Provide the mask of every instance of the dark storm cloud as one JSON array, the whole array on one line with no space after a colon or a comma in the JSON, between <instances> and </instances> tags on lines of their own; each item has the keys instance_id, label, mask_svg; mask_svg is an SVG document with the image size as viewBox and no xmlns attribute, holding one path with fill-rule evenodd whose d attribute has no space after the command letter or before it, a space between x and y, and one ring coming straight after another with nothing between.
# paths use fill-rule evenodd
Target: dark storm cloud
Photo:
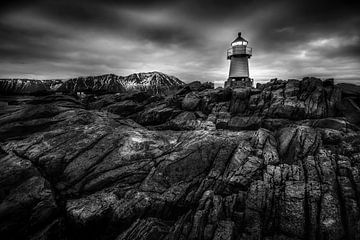
<instances>
[{"instance_id":1,"label":"dark storm cloud","mask_svg":"<svg viewBox=\"0 0 360 240\"><path fill-rule=\"evenodd\" d=\"M299 2L288 1L283 3L278 9L278 11L274 10L272 18L268 21L263 22L258 28L256 37L260 39L267 39L267 41L259 41L267 47L277 48L289 44L298 44L316 38L322 37L337 36L348 37L359 36L359 32L358 27L360 22L360 18L358 16L358 8L350 4L339 5L339 3L333 3L321 1L305 2L307 1Z\"/></svg>"},{"instance_id":2,"label":"dark storm cloud","mask_svg":"<svg viewBox=\"0 0 360 240\"><path fill-rule=\"evenodd\" d=\"M25 29L10 28L0 23L0 37L1 41L0 48L0 56L4 56L0 60L0 62L12 61L19 62L30 60L42 59L51 60L61 59L62 50L56 42L60 42L65 39L69 39L72 37L65 34L54 32L50 32L45 30L33 29Z\"/></svg>"},{"instance_id":3,"label":"dark storm cloud","mask_svg":"<svg viewBox=\"0 0 360 240\"><path fill-rule=\"evenodd\" d=\"M98 1L92 0L62 1L48 0L26 1L13 0L4 4L0 10L0 77L56 77L114 72L120 74L128 74L132 72L158 70L178 76L186 81L197 80L223 81L227 78L228 64L225 58L225 52L238 31L242 31L254 49L254 55L250 61L250 73L256 79L303 77L312 74L321 77L335 77L341 79L353 79L360 76L360 32L358 28L360 24L359 9L354 5L345 1L332 2L326 1L302 1L228 0L197 0L169 1L159 0L151 1L129 0L116 1L112 0Z\"/></svg>"}]
</instances>

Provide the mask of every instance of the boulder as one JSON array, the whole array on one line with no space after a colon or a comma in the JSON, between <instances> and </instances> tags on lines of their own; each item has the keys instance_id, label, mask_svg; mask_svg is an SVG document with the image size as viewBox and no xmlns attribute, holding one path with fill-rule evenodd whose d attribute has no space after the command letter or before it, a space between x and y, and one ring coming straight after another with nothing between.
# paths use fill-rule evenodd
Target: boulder
<instances>
[{"instance_id":1,"label":"boulder","mask_svg":"<svg viewBox=\"0 0 360 240\"><path fill-rule=\"evenodd\" d=\"M284 119L270 118L264 118L261 123L261 127L268 129L272 131L278 130L279 129L283 127L285 127L293 122L288 119Z\"/></svg>"},{"instance_id":2,"label":"boulder","mask_svg":"<svg viewBox=\"0 0 360 240\"><path fill-rule=\"evenodd\" d=\"M106 107L106 110L112 113L117 114L123 116L127 116L133 113L135 113L142 109L143 107L142 105L132 100L126 100L124 101L112 104Z\"/></svg>"},{"instance_id":3,"label":"boulder","mask_svg":"<svg viewBox=\"0 0 360 240\"><path fill-rule=\"evenodd\" d=\"M182 112L173 119L175 121L180 121L180 122L192 120L196 120L196 116L195 113L191 112Z\"/></svg>"},{"instance_id":4,"label":"boulder","mask_svg":"<svg viewBox=\"0 0 360 240\"><path fill-rule=\"evenodd\" d=\"M186 94L182 102L182 108L183 110L192 111L196 110L196 109L200 102L200 100L199 96L195 93L191 92L191 93Z\"/></svg>"},{"instance_id":5,"label":"boulder","mask_svg":"<svg viewBox=\"0 0 360 240\"><path fill-rule=\"evenodd\" d=\"M182 95L186 94L190 92L198 92L203 91L207 89L214 89L214 83L210 82L205 82L203 83L199 81L196 81L183 85L182 89L181 89L175 94L178 95Z\"/></svg>"},{"instance_id":6,"label":"boulder","mask_svg":"<svg viewBox=\"0 0 360 240\"><path fill-rule=\"evenodd\" d=\"M3 155L0 159L0 209L0 235L2 239L24 239L36 235L47 235L53 229L46 227L57 219L59 210L55 200L55 196L48 181L44 178L40 174L30 161L21 158L13 154ZM57 228L61 227L59 224Z\"/></svg>"},{"instance_id":7,"label":"boulder","mask_svg":"<svg viewBox=\"0 0 360 240\"><path fill-rule=\"evenodd\" d=\"M321 137L319 136L319 132L309 127L300 125L295 127L291 126L280 129L279 132L278 140L280 144L279 147L279 151L280 155L285 163L296 163L299 161L303 160L306 156L310 155L314 155L315 151L317 151L319 146Z\"/></svg>"},{"instance_id":8,"label":"boulder","mask_svg":"<svg viewBox=\"0 0 360 240\"><path fill-rule=\"evenodd\" d=\"M229 111L233 114L240 113L244 113L248 107L251 90L251 88L238 88L233 90L231 99L230 104L230 109Z\"/></svg>"},{"instance_id":9,"label":"boulder","mask_svg":"<svg viewBox=\"0 0 360 240\"><path fill-rule=\"evenodd\" d=\"M166 106L166 104L162 104L156 106L150 107L139 113L137 118L137 122L143 125L156 125L161 124L165 122L173 116L175 112L178 113L180 112L179 110L176 112L173 108L169 107Z\"/></svg>"},{"instance_id":10,"label":"boulder","mask_svg":"<svg viewBox=\"0 0 360 240\"><path fill-rule=\"evenodd\" d=\"M346 97L352 96L353 97L359 97L360 93L360 86L358 85L347 83L340 83L336 85L336 86L340 88L343 95Z\"/></svg>"},{"instance_id":11,"label":"boulder","mask_svg":"<svg viewBox=\"0 0 360 240\"><path fill-rule=\"evenodd\" d=\"M131 100L137 102L143 102L149 98L153 96L152 95L145 91L134 91L136 92L124 93L118 93L116 94L117 98L118 101Z\"/></svg>"},{"instance_id":12,"label":"boulder","mask_svg":"<svg viewBox=\"0 0 360 240\"><path fill-rule=\"evenodd\" d=\"M260 117L255 116L247 117L235 116L234 118L233 116L227 124L227 128L231 129L232 130L245 130L258 129L261 125L262 118Z\"/></svg>"}]
</instances>

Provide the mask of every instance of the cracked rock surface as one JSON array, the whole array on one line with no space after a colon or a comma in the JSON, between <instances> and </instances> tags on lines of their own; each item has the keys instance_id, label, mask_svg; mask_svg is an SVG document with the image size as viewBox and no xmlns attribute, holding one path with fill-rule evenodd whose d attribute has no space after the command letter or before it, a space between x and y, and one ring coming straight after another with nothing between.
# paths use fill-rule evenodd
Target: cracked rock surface
<instances>
[{"instance_id":1,"label":"cracked rock surface","mask_svg":"<svg viewBox=\"0 0 360 240\"><path fill-rule=\"evenodd\" d=\"M168 240L195 239L207 240L274 239L294 240L303 239L360 239L360 154L359 105L360 93L347 86L338 86L329 81L306 79L283 81L276 80L252 89L210 89L198 83L190 84L171 96L147 96L140 94L109 95L97 96L88 103L63 94L38 97L1 98L0 113L0 239L127 239L131 240L160 239Z\"/></svg>"}]
</instances>

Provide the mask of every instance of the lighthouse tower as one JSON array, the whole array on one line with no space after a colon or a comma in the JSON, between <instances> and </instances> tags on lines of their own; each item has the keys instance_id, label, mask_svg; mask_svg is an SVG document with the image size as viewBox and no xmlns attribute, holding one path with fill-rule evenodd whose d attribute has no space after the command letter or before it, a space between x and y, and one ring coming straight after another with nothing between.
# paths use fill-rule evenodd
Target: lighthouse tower
<instances>
[{"instance_id":1,"label":"lighthouse tower","mask_svg":"<svg viewBox=\"0 0 360 240\"><path fill-rule=\"evenodd\" d=\"M225 88L228 87L236 88L237 87L251 87L253 83L252 79L249 78L249 69L248 60L252 55L252 48L248 47L248 41L241 36L241 32L239 32L237 38L231 43L231 47L227 51L227 59L230 60L230 67L228 80L225 83Z\"/></svg>"}]
</instances>

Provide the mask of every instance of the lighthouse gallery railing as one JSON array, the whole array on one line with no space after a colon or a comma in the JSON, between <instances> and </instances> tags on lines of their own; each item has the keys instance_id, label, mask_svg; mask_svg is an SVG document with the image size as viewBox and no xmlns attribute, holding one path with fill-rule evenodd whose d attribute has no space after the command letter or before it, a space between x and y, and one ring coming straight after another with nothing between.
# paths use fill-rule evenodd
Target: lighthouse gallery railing
<instances>
[{"instance_id":1,"label":"lighthouse gallery railing","mask_svg":"<svg viewBox=\"0 0 360 240\"><path fill-rule=\"evenodd\" d=\"M251 57L252 53L252 48L245 46L236 46L229 48L227 51L227 57L228 59L232 56L235 55L250 55Z\"/></svg>"}]
</instances>

